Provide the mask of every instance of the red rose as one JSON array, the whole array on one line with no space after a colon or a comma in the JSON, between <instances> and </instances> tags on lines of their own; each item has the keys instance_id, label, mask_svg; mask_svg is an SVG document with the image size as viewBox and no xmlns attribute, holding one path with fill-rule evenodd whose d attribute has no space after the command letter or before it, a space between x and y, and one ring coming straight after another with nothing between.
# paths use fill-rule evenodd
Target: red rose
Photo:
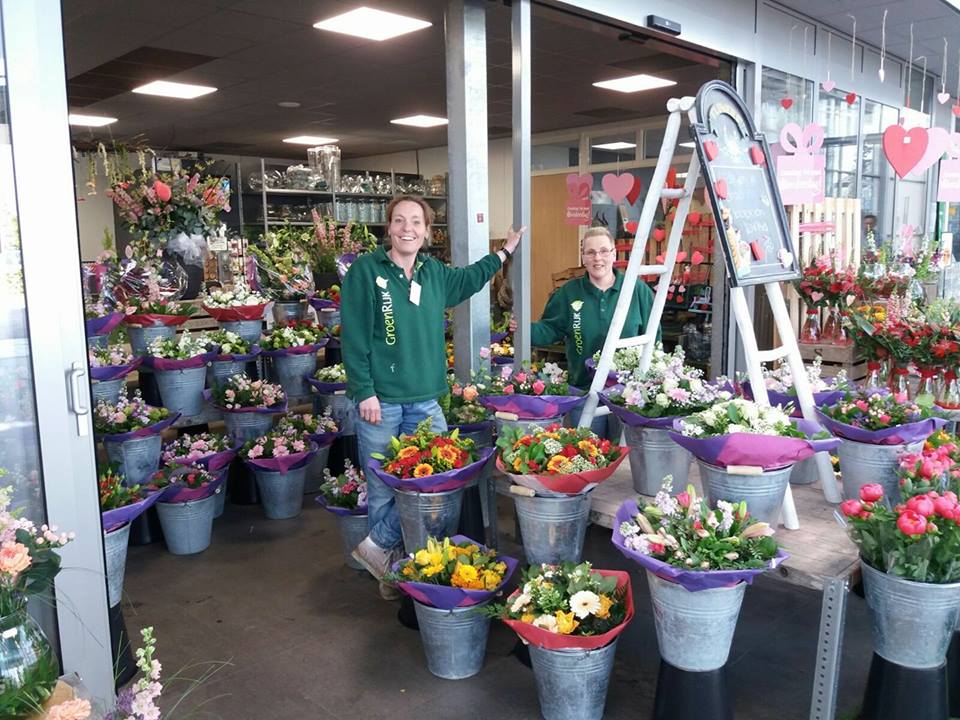
<instances>
[{"instance_id":1,"label":"red rose","mask_svg":"<svg viewBox=\"0 0 960 720\"><path fill-rule=\"evenodd\" d=\"M172 196L171 188L165 183L158 179L153 182L153 190L158 199L164 202L168 202Z\"/></svg>"},{"instance_id":2,"label":"red rose","mask_svg":"<svg viewBox=\"0 0 960 720\"><path fill-rule=\"evenodd\" d=\"M841 511L845 516L850 517L859 516L863 509L863 507L860 501L854 499L850 499L842 502L840 506Z\"/></svg>"},{"instance_id":3,"label":"red rose","mask_svg":"<svg viewBox=\"0 0 960 720\"><path fill-rule=\"evenodd\" d=\"M882 485L875 483L861 485L860 492L860 499L865 502L873 502L880 501L883 497L884 494Z\"/></svg>"}]
</instances>

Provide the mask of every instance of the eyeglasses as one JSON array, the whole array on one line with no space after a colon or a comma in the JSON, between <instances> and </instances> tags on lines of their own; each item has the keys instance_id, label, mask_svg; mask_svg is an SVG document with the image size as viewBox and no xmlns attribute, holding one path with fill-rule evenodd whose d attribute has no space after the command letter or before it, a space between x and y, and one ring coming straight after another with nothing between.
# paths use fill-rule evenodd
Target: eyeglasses
<instances>
[{"instance_id":1,"label":"eyeglasses","mask_svg":"<svg viewBox=\"0 0 960 720\"><path fill-rule=\"evenodd\" d=\"M590 258L597 257L606 257L615 251L613 248L602 248L604 249L585 251L584 250L583 255Z\"/></svg>"}]
</instances>

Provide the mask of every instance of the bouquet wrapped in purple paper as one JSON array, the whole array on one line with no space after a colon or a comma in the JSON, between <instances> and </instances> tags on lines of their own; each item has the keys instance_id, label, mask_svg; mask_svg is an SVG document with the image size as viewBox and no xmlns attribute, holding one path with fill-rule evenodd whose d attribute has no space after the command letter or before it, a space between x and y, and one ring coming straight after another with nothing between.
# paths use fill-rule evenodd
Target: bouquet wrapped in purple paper
<instances>
[{"instance_id":1,"label":"bouquet wrapped in purple paper","mask_svg":"<svg viewBox=\"0 0 960 720\"><path fill-rule=\"evenodd\" d=\"M135 358L122 344L114 344L104 347L88 347L88 357L91 379L103 382L118 379L125 376L140 366L143 358Z\"/></svg>"},{"instance_id":2,"label":"bouquet wrapped in purple paper","mask_svg":"<svg viewBox=\"0 0 960 720\"><path fill-rule=\"evenodd\" d=\"M923 440L946 424L946 420L936 416L932 402L914 402L904 395L881 392L858 391L845 393L834 405L816 409L819 419L835 435L859 443L881 445L912 444Z\"/></svg>"},{"instance_id":3,"label":"bouquet wrapped in purple paper","mask_svg":"<svg viewBox=\"0 0 960 720\"><path fill-rule=\"evenodd\" d=\"M331 410L328 406L322 415L307 413L296 413L283 416L277 424L275 429L282 432L287 430L292 435L297 433L301 434L320 448L325 447L333 443L339 434L339 427L331 415Z\"/></svg>"},{"instance_id":4,"label":"bouquet wrapped in purple paper","mask_svg":"<svg viewBox=\"0 0 960 720\"><path fill-rule=\"evenodd\" d=\"M246 362L253 360L260 354L260 347L245 340L236 333L221 329L216 331L205 333L206 344L218 347L218 352L213 359L217 361Z\"/></svg>"},{"instance_id":5,"label":"bouquet wrapped in purple paper","mask_svg":"<svg viewBox=\"0 0 960 720\"><path fill-rule=\"evenodd\" d=\"M85 330L87 335L91 337L109 335L123 320L125 314L118 312L106 312L106 314L92 317L85 318Z\"/></svg>"},{"instance_id":6,"label":"bouquet wrapped in purple paper","mask_svg":"<svg viewBox=\"0 0 960 720\"><path fill-rule=\"evenodd\" d=\"M175 464L184 465L199 465L211 471L216 471L228 465L236 455L239 448L233 445L229 436L205 432L193 435L188 433L182 434L174 440L164 445L160 461L167 465Z\"/></svg>"},{"instance_id":7,"label":"bouquet wrapped in purple paper","mask_svg":"<svg viewBox=\"0 0 960 720\"><path fill-rule=\"evenodd\" d=\"M100 475L98 482L99 495L102 518L102 527L104 532L110 532L134 520L156 502L163 492L147 492L138 485L128 487L124 484L125 478L113 466L108 466L105 472Z\"/></svg>"},{"instance_id":8,"label":"bouquet wrapped in purple paper","mask_svg":"<svg viewBox=\"0 0 960 720\"><path fill-rule=\"evenodd\" d=\"M584 402L583 391L569 385L566 372L554 363L546 363L541 370L535 366L524 363L518 370L511 365L502 366L490 376L481 376L474 378L477 386L484 385L485 389L478 401L491 412L510 413L521 419L545 419L565 414Z\"/></svg>"},{"instance_id":9,"label":"bouquet wrapped in purple paper","mask_svg":"<svg viewBox=\"0 0 960 720\"><path fill-rule=\"evenodd\" d=\"M304 433L289 425L282 429L276 429L246 443L240 451L241 458L253 468L285 474L292 469L298 469L308 464L316 452L317 448Z\"/></svg>"},{"instance_id":10,"label":"bouquet wrapped in purple paper","mask_svg":"<svg viewBox=\"0 0 960 720\"><path fill-rule=\"evenodd\" d=\"M236 374L215 386L213 390L204 390L204 398L218 409L225 412L250 412L279 413L287 411L286 396L281 386L261 380L253 380L242 374Z\"/></svg>"},{"instance_id":11,"label":"bouquet wrapped in purple paper","mask_svg":"<svg viewBox=\"0 0 960 720\"><path fill-rule=\"evenodd\" d=\"M814 404L819 407L835 404L850 388L845 369L841 370L834 378L822 378L822 358L817 355L812 364L806 366L806 372L813 394ZM791 370L788 363L783 363L774 370L764 369L764 377L770 404L786 407L790 403L797 409L797 395ZM753 399L750 383L746 380L743 384L744 397ZM794 417L800 415L799 408L793 412Z\"/></svg>"},{"instance_id":12,"label":"bouquet wrapped in purple paper","mask_svg":"<svg viewBox=\"0 0 960 720\"><path fill-rule=\"evenodd\" d=\"M99 439L112 442L121 442L135 438L158 434L178 419L179 413L172 414L165 408L151 406L144 402L138 390L134 393L133 397L121 396L116 404L99 402L94 412L94 429Z\"/></svg>"},{"instance_id":13,"label":"bouquet wrapped in purple paper","mask_svg":"<svg viewBox=\"0 0 960 720\"><path fill-rule=\"evenodd\" d=\"M462 535L442 539L428 538L427 545L394 564L392 570L385 579L396 584L401 590L419 602L440 609L448 610L479 605L488 601L501 592L519 563L516 559L504 556Z\"/></svg>"},{"instance_id":14,"label":"bouquet wrapped in purple paper","mask_svg":"<svg viewBox=\"0 0 960 720\"><path fill-rule=\"evenodd\" d=\"M144 359L144 364L149 368L162 371L203 367L219 354L218 347L211 350L206 338L202 334L195 338L191 336L189 331L185 331L177 338L155 338L148 346L148 354Z\"/></svg>"},{"instance_id":15,"label":"bouquet wrapped in purple paper","mask_svg":"<svg viewBox=\"0 0 960 720\"><path fill-rule=\"evenodd\" d=\"M347 389L347 378L345 368L342 363L337 363L332 365L319 368L317 370L312 378L307 378L307 382L320 394L331 395L343 392Z\"/></svg>"},{"instance_id":16,"label":"bouquet wrapped in purple paper","mask_svg":"<svg viewBox=\"0 0 960 720\"><path fill-rule=\"evenodd\" d=\"M344 472L337 476L333 476L327 467L323 469L324 481L320 488L320 493L315 500L326 510L337 515L365 515L367 511L367 484L362 470L354 466L347 457L344 461Z\"/></svg>"},{"instance_id":17,"label":"bouquet wrapped in purple paper","mask_svg":"<svg viewBox=\"0 0 960 720\"><path fill-rule=\"evenodd\" d=\"M157 502L170 503L181 503L201 500L214 494L226 478L226 467L216 472L211 472L198 465L181 465L173 464L165 467L157 471L146 486L147 490L162 493Z\"/></svg>"},{"instance_id":18,"label":"bouquet wrapped in purple paper","mask_svg":"<svg viewBox=\"0 0 960 720\"><path fill-rule=\"evenodd\" d=\"M295 321L284 325L277 326L268 334L264 336L260 343L261 351L266 356L273 357L314 353L327 344L329 339L324 329L308 321Z\"/></svg>"}]
</instances>

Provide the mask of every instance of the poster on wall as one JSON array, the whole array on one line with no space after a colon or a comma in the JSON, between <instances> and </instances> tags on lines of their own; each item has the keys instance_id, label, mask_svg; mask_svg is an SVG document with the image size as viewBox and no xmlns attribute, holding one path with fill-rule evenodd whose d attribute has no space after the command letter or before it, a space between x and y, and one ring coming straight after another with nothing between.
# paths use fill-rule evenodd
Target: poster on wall
<instances>
[{"instance_id":1,"label":"poster on wall","mask_svg":"<svg viewBox=\"0 0 960 720\"><path fill-rule=\"evenodd\" d=\"M942 160L940 164L937 198L937 202L960 202L960 158L952 157L951 158Z\"/></svg>"},{"instance_id":2,"label":"poster on wall","mask_svg":"<svg viewBox=\"0 0 960 720\"><path fill-rule=\"evenodd\" d=\"M707 82L698 92L696 103L698 122L690 128L703 169L704 180L726 263L728 280L733 287L799 279L799 265L788 229L783 203L772 168L769 149L762 133L757 132L752 117L733 87L721 80Z\"/></svg>"},{"instance_id":3,"label":"poster on wall","mask_svg":"<svg viewBox=\"0 0 960 720\"><path fill-rule=\"evenodd\" d=\"M787 205L822 202L824 198L825 178L825 156L820 152L824 139L824 127L812 122L802 129L798 123L789 123L780 132L779 145L783 153L776 157L777 181L783 203Z\"/></svg>"},{"instance_id":4,"label":"poster on wall","mask_svg":"<svg viewBox=\"0 0 960 720\"><path fill-rule=\"evenodd\" d=\"M567 196L564 221L569 226L591 225L591 214L592 206L590 197L594 178L589 174L582 174L572 173L566 176Z\"/></svg>"}]
</instances>

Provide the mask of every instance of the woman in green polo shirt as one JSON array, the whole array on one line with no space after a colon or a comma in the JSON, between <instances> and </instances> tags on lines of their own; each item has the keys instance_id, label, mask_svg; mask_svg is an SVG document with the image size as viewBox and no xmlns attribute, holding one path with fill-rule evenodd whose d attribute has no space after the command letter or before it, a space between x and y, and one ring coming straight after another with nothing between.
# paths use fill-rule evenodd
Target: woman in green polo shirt
<instances>
[{"instance_id":1,"label":"woman in green polo shirt","mask_svg":"<svg viewBox=\"0 0 960 720\"><path fill-rule=\"evenodd\" d=\"M584 362L602 348L617 304L624 277L623 273L613 267L616 256L615 244L608 230L602 227L595 227L587 230L582 240L582 260L587 272L584 276L570 280L552 294L539 321L531 324L531 344L545 346L564 341L570 384L585 390L590 387L590 376ZM644 334L655 297L649 287L638 279L621 335L627 337ZM606 428L599 417L593 428L596 433ZM575 411L574 423L579 420L579 411ZM511 329L516 330L516 321L512 320Z\"/></svg>"}]
</instances>

